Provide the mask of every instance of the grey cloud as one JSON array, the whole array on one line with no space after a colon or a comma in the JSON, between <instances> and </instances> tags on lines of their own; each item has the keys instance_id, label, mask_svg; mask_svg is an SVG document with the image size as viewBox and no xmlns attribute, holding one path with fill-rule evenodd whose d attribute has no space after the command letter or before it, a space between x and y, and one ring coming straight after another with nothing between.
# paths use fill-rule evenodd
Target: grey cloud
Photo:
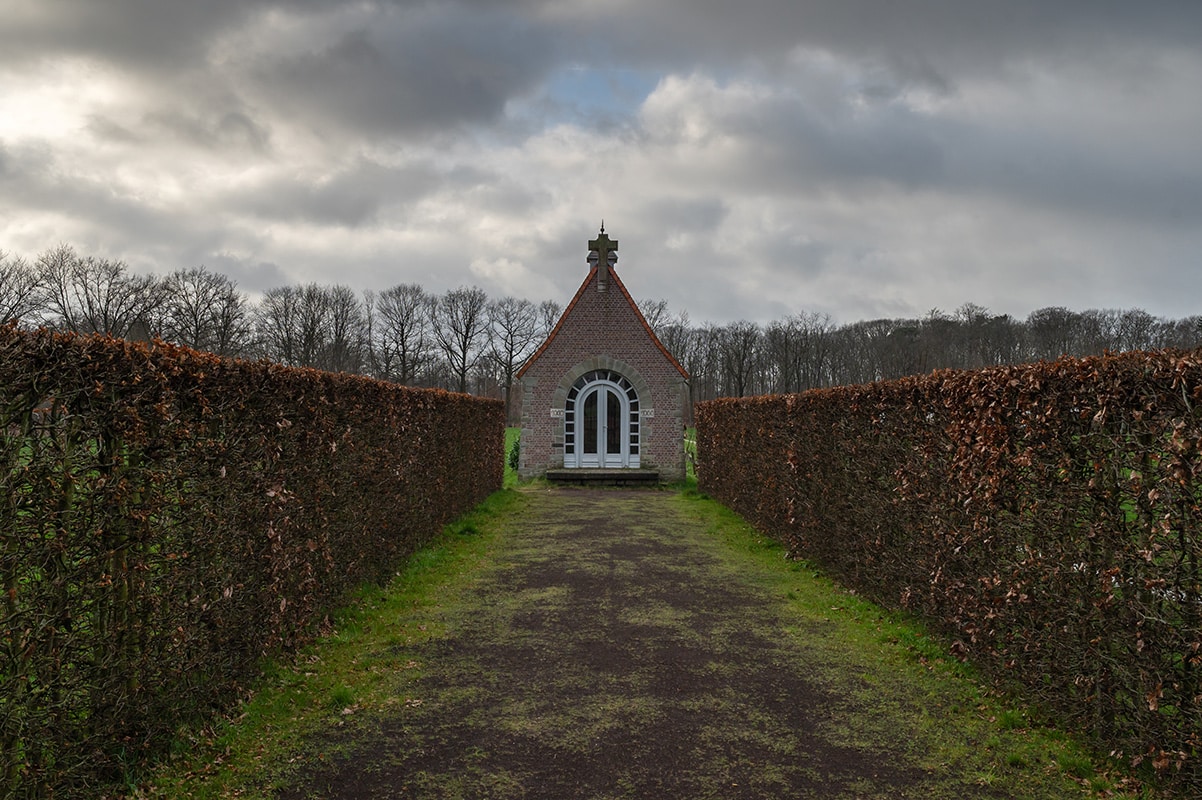
<instances>
[{"instance_id":1,"label":"grey cloud","mask_svg":"<svg viewBox=\"0 0 1202 800\"><path fill-rule=\"evenodd\" d=\"M260 153L269 149L270 132L242 111L227 110L207 117L197 113L179 109L164 109L148 113L144 118L145 136L161 139L165 136L191 146L214 150L237 149Z\"/></svg>"},{"instance_id":2,"label":"grey cloud","mask_svg":"<svg viewBox=\"0 0 1202 800\"><path fill-rule=\"evenodd\" d=\"M465 190L459 190L449 187L451 192L463 202L467 203L484 214L493 213L510 216L535 216L548 206L551 201L551 194L541 186L533 186L506 180L500 177L486 182L480 182Z\"/></svg>"},{"instance_id":3,"label":"grey cloud","mask_svg":"<svg viewBox=\"0 0 1202 800\"><path fill-rule=\"evenodd\" d=\"M1151 132L1145 140L1108 142L1103 132L1084 131L1070 137L1061 132L1013 129L998 131L963 125L943 125L947 168L940 189L955 194L984 194L1070 216L1139 222L1188 230L1202 225L1202 165L1187 152L1164 147Z\"/></svg>"},{"instance_id":4,"label":"grey cloud","mask_svg":"<svg viewBox=\"0 0 1202 800\"><path fill-rule=\"evenodd\" d=\"M1183 174L1170 169L1134 170L1127 164L1114 164L1099 160L1085 160L1066 152L1053 159L1041 159L1042 163L1017 165L1012 162L977 182L977 190L994 194L1005 194L1015 201L1038 204L1055 212L1079 216L1089 216L1186 229L1196 229L1202 222L1202 185L1197 174Z\"/></svg>"},{"instance_id":5,"label":"grey cloud","mask_svg":"<svg viewBox=\"0 0 1202 800\"><path fill-rule=\"evenodd\" d=\"M569 296L587 274L588 268L586 260L588 254L587 241L596 235L600 220L591 220L577 219L577 224L557 231L552 235L539 242L538 268L544 274L551 274L556 286Z\"/></svg>"},{"instance_id":6,"label":"grey cloud","mask_svg":"<svg viewBox=\"0 0 1202 800\"><path fill-rule=\"evenodd\" d=\"M0 46L12 59L27 60L66 54L73 56L84 55L136 69L155 69L173 72L203 61L212 36L239 26L264 11L284 8L294 13L337 7L340 0L291 0L285 5L278 0L105 0L38 0L29 4L31 10L16 14L6 13L6 25L0 27Z\"/></svg>"},{"instance_id":7,"label":"grey cloud","mask_svg":"<svg viewBox=\"0 0 1202 800\"><path fill-rule=\"evenodd\" d=\"M57 158L45 147L25 146L17 149L11 168L0 173L0 220L42 216L43 220L58 219L61 233L55 239L93 243L109 250L112 257L127 259L132 264L142 261L137 254L155 250L165 243L191 240L210 223L207 214L188 216L144 203L140 197L123 193L119 187L80 173L70 163ZM54 241L38 245L50 246Z\"/></svg>"},{"instance_id":8,"label":"grey cloud","mask_svg":"<svg viewBox=\"0 0 1202 800\"><path fill-rule=\"evenodd\" d=\"M145 141L145 137L130 128L103 114L95 113L89 115L85 128L92 136L104 142L124 144L135 144Z\"/></svg>"},{"instance_id":9,"label":"grey cloud","mask_svg":"<svg viewBox=\"0 0 1202 800\"><path fill-rule=\"evenodd\" d=\"M372 37L347 37L311 54L268 66L265 85L299 92L349 91L352 95L331 107L390 127L400 125L417 112L456 122L473 107L482 119L544 72L548 63L575 61L599 66L653 65L687 72L695 64L734 69L750 61L778 62L795 47L812 47L890 66L892 71L932 86L947 85L960 71L990 71L1033 58L1059 58L1069 51L1103 61L1120 49L1148 43L1195 49L1202 41L1202 5L1193 0L1157 0L1140 4L1116 0L1016 0L971 4L958 0L762 0L667 0L630 6L615 18L584 5L570 12L549 2L374 2L350 5L334 0L104 0L41 0L20 14L8 14L0 33L0 48L10 66L60 54L85 54L114 63L172 74L204 63L214 38L262 17L267 11L295 20L322 14L332 19L351 13L370 17ZM367 114L372 98L388 102L396 112Z\"/></svg>"},{"instance_id":10,"label":"grey cloud","mask_svg":"<svg viewBox=\"0 0 1202 800\"><path fill-rule=\"evenodd\" d=\"M49 176L55 163L54 154L48 146L40 143L22 143L12 144L0 139L0 178L4 183L4 191L0 193L0 199L5 199L15 204L20 200L23 205L28 194L36 191Z\"/></svg>"},{"instance_id":11,"label":"grey cloud","mask_svg":"<svg viewBox=\"0 0 1202 800\"><path fill-rule=\"evenodd\" d=\"M960 0L755 0L734 4L721 0L666 0L625 9L614 20L586 8L543 14L544 2L378 2L349 5L330 0L281 3L276 0L106 0L44 0L0 30L0 48L9 67L60 54L87 55L145 72L147 80L169 85L196 71L254 93L255 105L316 128L360 129L387 135L427 135L465 124L495 122L512 99L527 96L554 70L570 64L662 68L686 73L699 65L723 75L757 61L779 70L794 47L812 48L883 66L883 81L863 88L866 95L885 95L896 88L889 81L913 81L940 91L951 91L959 74L996 71L1007 64L1064 57L1067 51L1102 62L1146 42L1191 47L1202 43L1202 4L1189 0L1137 4L1091 0L1009 0L1003 3L965 3ZM209 48L218 37L253 22L263 25L268 10L325 38L299 52L287 52L290 26L274 26L279 37L227 63L209 64ZM582 122L602 127L621 125L622 118L605 112L585 112ZM531 111L554 115L543 99ZM348 33L343 26L352 17L361 22Z\"/></svg>"},{"instance_id":12,"label":"grey cloud","mask_svg":"<svg viewBox=\"0 0 1202 800\"><path fill-rule=\"evenodd\" d=\"M382 165L367 159L361 159L335 173L321 176L277 178L229 196L220 204L231 211L247 213L263 219L298 221L323 225L358 227L375 222L383 208L411 205L438 188L441 175L426 165L400 168Z\"/></svg>"},{"instance_id":13,"label":"grey cloud","mask_svg":"<svg viewBox=\"0 0 1202 800\"><path fill-rule=\"evenodd\" d=\"M1075 216L1144 221L1184 229L1202 222L1202 170L1187 137L1162 131L1152 119L1146 129L1138 127L1120 133L1073 120L1071 110L1062 111L1058 120L1024 119L1021 107L1007 117L1003 126L995 116L956 117L913 110L885 85L864 94L833 92L804 82L791 89L779 87L752 102L701 88L673 99L678 105L664 113L670 121L677 112L695 128L698 116L689 109L703 107L706 136L715 141L739 143L703 168L687 163L681 179L700 192L719 179L732 195L796 197L831 191L844 198L866 197L886 187L942 194L950 202L968 202L980 194ZM670 124L656 126L646 146L667 156L691 145Z\"/></svg>"},{"instance_id":14,"label":"grey cloud","mask_svg":"<svg viewBox=\"0 0 1202 800\"><path fill-rule=\"evenodd\" d=\"M391 136L438 134L459 125L497 120L511 98L531 91L558 61L558 36L536 18L512 13L512 4L412 3L380 2L350 5L329 0L296 3L169 0L116 0L104 3L45 0L41 9L0 28L0 73L31 70L61 55L94 59L125 71L143 94L184 96L209 113L222 112L216 123L173 107L143 121L199 142L242 136L243 142L262 147L267 123L244 108L216 109L211 98L195 97L196 87L228 86L227 91L249 99L258 110L276 115L275 124L300 124L327 138L335 131ZM249 25L265 34L243 49L215 54L213 44ZM108 115L117 128L98 124L95 133L120 136L120 128L139 136L141 126ZM263 14L273 10L286 25Z\"/></svg>"},{"instance_id":15,"label":"grey cloud","mask_svg":"<svg viewBox=\"0 0 1202 800\"><path fill-rule=\"evenodd\" d=\"M160 2L153 0L42 0L16 17L8 13L7 24L0 29L0 48L21 61L61 54L88 55L112 62L138 66L196 60L203 51L208 36L243 17L251 7L237 0L217 0L202 3L183 0Z\"/></svg>"},{"instance_id":16,"label":"grey cloud","mask_svg":"<svg viewBox=\"0 0 1202 800\"><path fill-rule=\"evenodd\" d=\"M995 70L1001 65L1037 57L1058 57L1070 50L1092 52L1098 60L1111 57L1113 44L1168 43L1188 47L1202 42L1202 6L1192 0L1163 1L1140 4L1091 0L1011 0L989 3L968 3L958 0L766 0L732 3L724 0L675 0L641 5L639 21L611 38L631 58L655 59L656 55L677 62L690 57L713 64L717 60L733 65L748 58L777 60L796 46L811 47L890 65L896 72L936 85L958 71Z\"/></svg>"},{"instance_id":17,"label":"grey cloud","mask_svg":"<svg viewBox=\"0 0 1202 800\"><path fill-rule=\"evenodd\" d=\"M372 28L351 31L319 50L279 57L263 54L251 71L260 101L276 106L281 112L329 125L355 128L382 134L431 134L464 124L491 121L500 115L510 97L531 90L555 61L557 47L552 36L536 26L489 11L464 16L453 6L445 10L415 12Z\"/></svg>"},{"instance_id":18,"label":"grey cloud","mask_svg":"<svg viewBox=\"0 0 1202 800\"><path fill-rule=\"evenodd\" d=\"M816 101L810 91L779 91L750 103L717 96L696 95L686 98L681 104L696 105L711 104L704 119L709 140L738 142L737 151L726 151L711 167L731 190L766 195L793 195L838 186L844 191L860 191L859 187L891 184L912 189L933 185L942 179L945 169L945 133L937 120L923 119L901 105L885 102L853 107L855 97L841 96L831 102ZM682 146L680 130L656 128L647 144L652 150L672 153ZM718 177L690 167L701 184Z\"/></svg>"},{"instance_id":19,"label":"grey cloud","mask_svg":"<svg viewBox=\"0 0 1202 800\"><path fill-rule=\"evenodd\" d=\"M638 213L638 219L654 220L657 235L661 237L677 234L691 237L704 238L719 227L730 211L728 207L719 197L658 198L642 204Z\"/></svg>"},{"instance_id":20,"label":"grey cloud","mask_svg":"<svg viewBox=\"0 0 1202 800\"><path fill-rule=\"evenodd\" d=\"M230 278L244 291L259 293L294 282L296 277L291 276L276 263L238 256L225 252L210 253L206 254L198 250L193 255L189 263L201 264Z\"/></svg>"},{"instance_id":21,"label":"grey cloud","mask_svg":"<svg viewBox=\"0 0 1202 800\"><path fill-rule=\"evenodd\" d=\"M437 4L381 0L357 6L383 20L395 15L434 8L470 26L472 19L540 18L572 38L571 47L577 58L589 53L612 52L648 59L658 52L665 57L707 59L786 51L798 44L815 43L868 55L892 52L905 55L959 53L982 58L1056 51L1070 44L1139 39L1187 45L1202 41L1202 8L1193 0L1156 0L1139 4L1115 0L1009 0L992 3L966 3L961 0L752 0L734 4L724 0L664 0L627 7L616 17L581 4L576 12L538 13L553 2L444 2ZM339 0L210 0L39 0L32 11L10 15L0 41L9 51L23 55L65 51L101 53L110 58L170 62L202 48L209 37L268 11L291 15L336 12L347 6Z\"/></svg>"},{"instance_id":22,"label":"grey cloud","mask_svg":"<svg viewBox=\"0 0 1202 800\"><path fill-rule=\"evenodd\" d=\"M738 132L756 149L756 163L752 172L767 185L777 184L790 193L815 182L882 181L913 188L931 184L940 178L943 171L943 149L931 127L908 112L887 106L878 112L860 115L845 114L833 119L824 119L795 104L778 104L766 110L762 117L746 121Z\"/></svg>"},{"instance_id":23,"label":"grey cloud","mask_svg":"<svg viewBox=\"0 0 1202 800\"><path fill-rule=\"evenodd\" d=\"M805 234L805 220L799 219L794 229L778 232L767 232L755 240L753 249L745 255L758 263L777 265L793 279L807 279L815 277L828 269L828 260L835 248L828 242L813 239Z\"/></svg>"}]
</instances>

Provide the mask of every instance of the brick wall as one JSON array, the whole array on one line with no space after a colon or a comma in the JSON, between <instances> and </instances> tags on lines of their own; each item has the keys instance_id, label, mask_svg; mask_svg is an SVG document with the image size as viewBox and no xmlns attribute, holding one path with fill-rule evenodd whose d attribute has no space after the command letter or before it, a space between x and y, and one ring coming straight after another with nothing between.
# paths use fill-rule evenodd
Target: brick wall
<instances>
[{"instance_id":1,"label":"brick wall","mask_svg":"<svg viewBox=\"0 0 1202 800\"><path fill-rule=\"evenodd\" d=\"M593 269L568 308L561 323L520 375L521 417L521 453L519 475L533 478L549 469L564 466L564 411L568 389L577 378L593 369L608 369L622 374L634 385L640 400L640 466L659 468L662 480L673 481L684 478L683 427L688 395L687 378L652 336L617 274L612 270L606 292L597 289L597 272Z\"/></svg>"}]
</instances>

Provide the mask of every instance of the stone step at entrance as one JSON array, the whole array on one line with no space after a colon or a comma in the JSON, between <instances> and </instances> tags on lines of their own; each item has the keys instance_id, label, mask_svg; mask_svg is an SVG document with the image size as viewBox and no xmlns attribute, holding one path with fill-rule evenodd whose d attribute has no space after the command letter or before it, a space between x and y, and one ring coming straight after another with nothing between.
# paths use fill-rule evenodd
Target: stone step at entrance
<instances>
[{"instance_id":1,"label":"stone step at entrance","mask_svg":"<svg viewBox=\"0 0 1202 800\"><path fill-rule=\"evenodd\" d=\"M595 486L657 486L660 482L660 474L658 469L630 469L572 468L570 469L551 469L546 472L546 479L552 483Z\"/></svg>"}]
</instances>

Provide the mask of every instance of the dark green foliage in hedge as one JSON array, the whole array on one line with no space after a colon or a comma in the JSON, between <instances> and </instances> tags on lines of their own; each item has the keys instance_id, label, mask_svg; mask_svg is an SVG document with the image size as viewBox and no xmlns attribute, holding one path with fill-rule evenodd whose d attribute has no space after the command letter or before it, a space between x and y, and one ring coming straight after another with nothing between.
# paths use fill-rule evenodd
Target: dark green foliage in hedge
<instances>
[{"instance_id":1,"label":"dark green foliage in hedge","mask_svg":"<svg viewBox=\"0 0 1202 800\"><path fill-rule=\"evenodd\" d=\"M507 456L508 462L508 466L511 470L516 471L519 469L520 461L520 436L513 441L513 442Z\"/></svg>"},{"instance_id":2,"label":"dark green foliage in hedge","mask_svg":"<svg viewBox=\"0 0 1202 800\"><path fill-rule=\"evenodd\" d=\"M396 564L446 523L501 486L504 413L502 403L438 391L409 389L353 376L234 361L166 345L149 348L109 338L27 333L0 327L0 520L4 626L0 640L0 796L73 796L146 761L167 743L180 723L201 718L235 699L252 678L261 656L296 646L351 586L389 578Z\"/></svg>"},{"instance_id":3,"label":"dark green foliage in hedge","mask_svg":"<svg viewBox=\"0 0 1202 800\"><path fill-rule=\"evenodd\" d=\"M806 557L823 563L848 583L879 600L914 610L946 627L966 655L1000 674L1017 677L1070 722L1093 732L1104 748L1149 765L1196 791L1202 784L1202 351L1128 354L968 372L948 372L878 384L701 404L697 411L700 488L735 509Z\"/></svg>"}]
</instances>

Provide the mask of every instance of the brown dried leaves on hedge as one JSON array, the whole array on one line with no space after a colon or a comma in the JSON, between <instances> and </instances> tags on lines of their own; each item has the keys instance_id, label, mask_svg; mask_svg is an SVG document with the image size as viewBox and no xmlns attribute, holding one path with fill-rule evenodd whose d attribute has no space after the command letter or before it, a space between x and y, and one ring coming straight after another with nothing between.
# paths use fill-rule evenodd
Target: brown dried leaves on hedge
<instances>
[{"instance_id":1,"label":"brown dried leaves on hedge","mask_svg":"<svg viewBox=\"0 0 1202 800\"><path fill-rule=\"evenodd\" d=\"M4 582L3 630L0 649L0 794L34 796L81 791L138 765L166 743L181 721L196 719L231 701L253 676L261 655L293 647L353 585L387 579L397 562L445 524L501 486L503 409L499 402L437 391L409 389L353 376L234 361L160 344L150 348L108 338L21 332L0 328L0 452L5 468L0 504L0 577Z\"/></svg>"},{"instance_id":2,"label":"brown dried leaves on hedge","mask_svg":"<svg viewBox=\"0 0 1202 800\"><path fill-rule=\"evenodd\" d=\"M1129 354L968 372L951 372L870 385L702 404L697 413L700 487L877 600L915 610L945 627L957 639L957 648L989 668L1021 679L1046 702L1136 764L1143 760L1195 788L1202 787L1202 405L1202 351Z\"/></svg>"}]
</instances>

